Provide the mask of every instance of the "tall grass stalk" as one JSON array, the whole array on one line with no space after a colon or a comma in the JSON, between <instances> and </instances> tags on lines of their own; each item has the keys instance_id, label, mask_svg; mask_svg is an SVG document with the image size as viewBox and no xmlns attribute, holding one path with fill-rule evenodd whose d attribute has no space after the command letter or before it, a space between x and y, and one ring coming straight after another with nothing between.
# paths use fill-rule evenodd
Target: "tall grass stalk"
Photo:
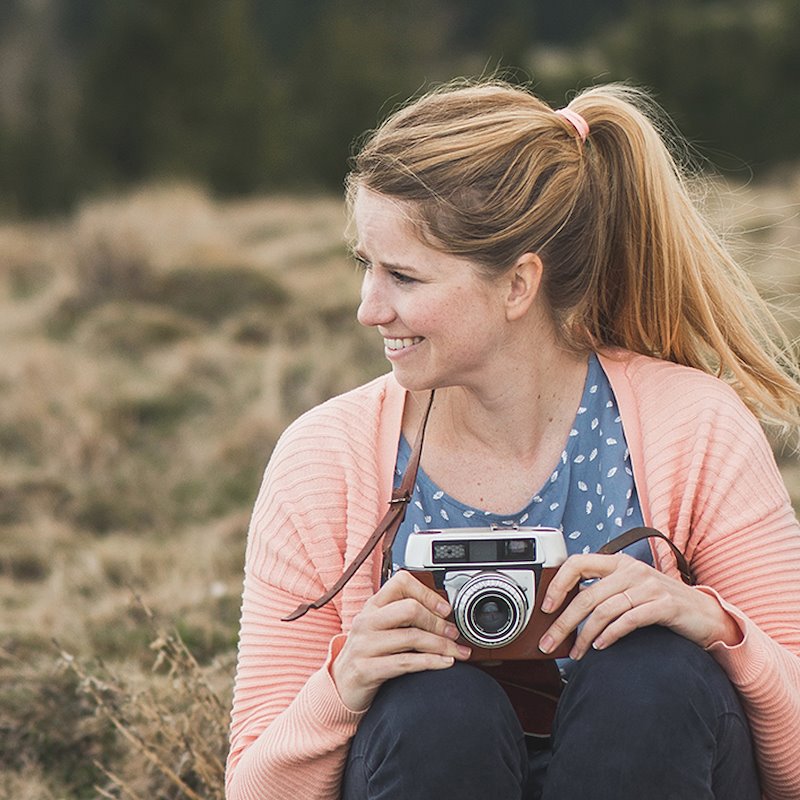
<instances>
[{"instance_id":1,"label":"tall grass stalk","mask_svg":"<svg viewBox=\"0 0 800 800\"><path fill-rule=\"evenodd\" d=\"M223 667L218 661L206 668L201 666L176 631L160 627L151 611L140 601L155 635L149 649L155 654L152 667L153 679L142 689L131 687L120 674L101 662L93 668L61 648L60 659L78 678L78 691L90 701L97 713L110 723L117 732L128 754L119 765L94 764L108 779L116 794L103 787L94 787L103 797L148 800L158 797L192 800L224 800L224 765L228 728L228 705L211 685L209 674Z\"/></svg>"}]
</instances>

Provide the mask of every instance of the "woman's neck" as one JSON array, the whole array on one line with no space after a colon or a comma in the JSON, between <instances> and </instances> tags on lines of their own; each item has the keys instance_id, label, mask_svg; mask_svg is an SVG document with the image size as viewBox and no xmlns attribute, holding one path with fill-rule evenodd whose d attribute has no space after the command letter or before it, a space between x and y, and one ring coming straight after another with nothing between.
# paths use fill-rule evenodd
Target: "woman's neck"
<instances>
[{"instance_id":1,"label":"woman's neck","mask_svg":"<svg viewBox=\"0 0 800 800\"><path fill-rule=\"evenodd\" d=\"M561 432L569 430L578 407L586 377L588 360L585 353L578 354L561 350L548 359L538 359L525 370L520 369L497 385L477 390L470 387L450 387L443 391L438 424L440 435L463 441L466 446L492 450L526 461L536 457L544 440L554 435L563 443Z\"/></svg>"},{"instance_id":2,"label":"woman's neck","mask_svg":"<svg viewBox=\"0 0 800 800\"><path fill-rule=\"evenodd\" d=\"M437 391L428 426L421 467L438 487L465 504L497 513L514 513L525 506L534 492L550 475L565 446L582 396L588 365L587 354L562 351L557 359L547 360L540 358L524 372L520 371L510 379L490 385L488 390L478 391L475 387L459 386L447 387ZM415 438L427 400L427 392L406 403L404 433L411 442Z\"/></svg>"}]
</instances>

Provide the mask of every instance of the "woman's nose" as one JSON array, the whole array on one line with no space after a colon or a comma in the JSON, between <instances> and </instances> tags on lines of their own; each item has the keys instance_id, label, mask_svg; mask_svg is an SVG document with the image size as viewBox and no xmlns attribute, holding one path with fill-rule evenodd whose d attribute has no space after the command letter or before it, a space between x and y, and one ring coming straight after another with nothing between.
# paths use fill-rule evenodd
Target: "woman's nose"
<instances>
[{"instance_id":1,"label":"woman's nose","mask_svg":"<svg viewBox=\"0 0 800 800\"><path fill-rule=\"evenodd\" d=\"M394 312L379 283L372 274L366 273L363 279L361 290L361 301L357 313L357 318L360 324L369 327L388 324L394 317Z\"/></svg>"}]
</instances>

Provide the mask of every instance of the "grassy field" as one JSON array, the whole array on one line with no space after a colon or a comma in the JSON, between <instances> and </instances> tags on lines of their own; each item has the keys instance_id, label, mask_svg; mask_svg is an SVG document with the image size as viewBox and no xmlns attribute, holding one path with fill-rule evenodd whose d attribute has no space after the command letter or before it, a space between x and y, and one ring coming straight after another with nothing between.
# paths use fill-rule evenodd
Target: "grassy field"
<instances>
[{"instance_id":1,"label":"grassy field","mask_svg":"<svg viewBox=\"0 0 800 800\"><path fill-rule=\"evenodd\" d=\"M236 639L244 542L249 513L266 460L281 429L302 410L385 370L380 343L354 322L359 282L342 245L343 209L340 200L271 198L217 204L197 188L155 186L124 197L89 202L66 221L0 227L0 795L20 800L103 797L137 798L222 797L221 781ZM800 172L789 172L769 185L739 188L712 203L727 231L745 234L744 256L762 290L782 304L791 335L800 336ZM800 474L796 457L778 454L796 506L800 508Z\"/></svg>"}]
</instances>

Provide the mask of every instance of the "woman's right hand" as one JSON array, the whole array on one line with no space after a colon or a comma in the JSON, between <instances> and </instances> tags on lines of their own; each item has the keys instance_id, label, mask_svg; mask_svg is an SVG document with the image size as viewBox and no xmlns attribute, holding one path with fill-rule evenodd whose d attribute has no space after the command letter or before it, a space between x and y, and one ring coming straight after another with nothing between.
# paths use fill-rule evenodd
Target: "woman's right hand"
<instances>
[{"instance_id":1,"label":"woman's right hand","mask_svg":"<svg viewBox=\"0 0 800 800\"><path fill-rule=\"evenodd\" d=\"M471 653L470 648L455 643L459 631L446 618L452 610L445 600L402 569L386 582L354 619L345 643L331 667L331 674L343 703L354 712L367 709L379 688L385 681L403 674L451 667L455 660L466 661Z\"/></svg>"}]
</instances>

